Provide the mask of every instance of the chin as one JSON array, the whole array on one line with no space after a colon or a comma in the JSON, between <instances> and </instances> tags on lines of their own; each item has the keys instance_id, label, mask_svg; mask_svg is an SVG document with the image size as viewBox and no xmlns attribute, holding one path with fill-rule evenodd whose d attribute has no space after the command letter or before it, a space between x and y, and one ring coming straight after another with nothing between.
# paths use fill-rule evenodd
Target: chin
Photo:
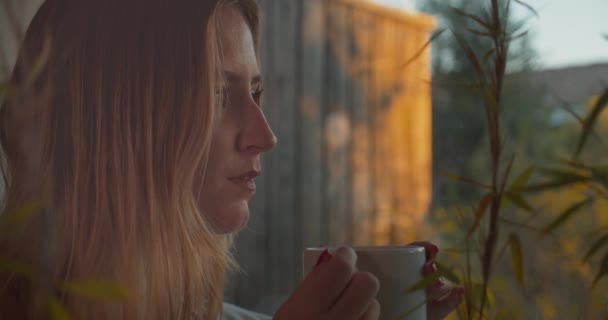
<instances>
[{"instance_id":1,"label":"chin","mask_svg":"<svg viewBox=\"0 0 608 320\"><path fill-rule=\"evenodd\" d=\"M227 208L223 210L218 210L213 216L215 227L218 233L223 234L235 233L242 230L247 224L249 219L249 207L247 202L243 204L236 204Z\"/></svg>"}]
</instances>

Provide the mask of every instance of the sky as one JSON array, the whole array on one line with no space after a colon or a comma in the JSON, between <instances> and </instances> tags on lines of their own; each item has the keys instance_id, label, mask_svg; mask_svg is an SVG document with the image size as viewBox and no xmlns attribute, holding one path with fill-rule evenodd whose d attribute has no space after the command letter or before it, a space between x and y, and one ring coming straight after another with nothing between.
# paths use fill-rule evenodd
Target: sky
<instances>
[{"instance_id":1,"label":"sky","mask_svg":"<svg viewBox=\"0 0 608 320\"><path fill-rule=\"evenodd\" d=\"M534 16L520 6L515 13L519 19L529 18L529 27L531 31L532 43L539 53L541 66L545 68L556 68L574 65L582 65L608 61L608 39L603 36L608 37L608 0L525 0L529 4L537 10L539 17ZM402 9L411 10L415 8L415 0L370 0L375 2Z\"/></svg>"}]
</instances>

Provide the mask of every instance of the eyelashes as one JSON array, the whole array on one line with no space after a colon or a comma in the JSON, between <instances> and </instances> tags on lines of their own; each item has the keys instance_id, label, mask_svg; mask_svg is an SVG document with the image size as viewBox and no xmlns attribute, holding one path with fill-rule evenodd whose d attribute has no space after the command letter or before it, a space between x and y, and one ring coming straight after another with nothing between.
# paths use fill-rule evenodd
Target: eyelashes
<instances>
[{"instance_id":1,"label":"eyelashes","mask_svg":"<svg viewBox=\"0 0 608 320\"><path fill-rule=\"evenodd\" d=\"M264 88L260 87L258 88L257 88L251 92L251 96L254 100L259 107L260 105L261 99L264 92Z\"/></svg>"},{"instance_id":2,"label":"eyelashes","mask_svg":"<svg viewBox=\"0 0 608 320\"><path fill-rule=\"evenodd\" d=\"M221 103L222 108L226 108L229 106L230 96L237 93L232 91L229 87L223 87L215 90L215 98L218 103ZM264 88L258 87L251 91L250 94L251 97L258 106L260 106L261 100L264 92Z\"/></svg>"}]
</instances>

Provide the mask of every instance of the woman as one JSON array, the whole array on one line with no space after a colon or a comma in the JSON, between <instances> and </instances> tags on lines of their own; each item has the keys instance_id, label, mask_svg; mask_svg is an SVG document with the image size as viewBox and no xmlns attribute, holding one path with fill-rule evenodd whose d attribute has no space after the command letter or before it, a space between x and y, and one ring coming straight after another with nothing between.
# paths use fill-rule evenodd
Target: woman
<instances>
[{"instance_id":1,"label":"woman","mask_svg":"<svg viewBox=\"0 0 608 320\"><path fill-rule=\"evenodd\" d=\"M248 202L255 190L254 178L260 173L260 155L274 147L276 140L261 111L260 100L263 91L257 55L258 10L254 0L47 0L35 17L27 33L11 85L27 90L27 95L12 94L2 108L0 133L6 177L5 212L12 212L34 202L41 210L1 241L2 255L31 263L37 277L25 277L13 272L1 274L0 313L12 319L44 319L49 308L56 311L58 301L77 319L215 319L222 311L223 282L225 270L235 265L230 255L231 236L246 224L249 213ZM374 297L378 282L372 275L354 271L354 251L345 247L310 275L279 310L274 319L377 319L379 311ZM89 299L64 288L57 289L58 282L98 279L119 283L128 289L129 297L118 302ZM462 293L446 291L446 298L431 307L440 319L458 304ZM229 305L224 317L262 317ZM444 292L437 286L429 289Z\"/></svg>"}]
</instances>

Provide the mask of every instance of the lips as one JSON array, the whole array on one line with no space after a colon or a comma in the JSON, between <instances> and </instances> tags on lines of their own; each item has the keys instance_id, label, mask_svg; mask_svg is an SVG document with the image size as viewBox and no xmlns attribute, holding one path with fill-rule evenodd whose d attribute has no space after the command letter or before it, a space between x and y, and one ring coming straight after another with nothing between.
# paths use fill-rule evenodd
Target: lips
<instances>
[{"instance_id":1,"label":"lips","mask_svg":"<svg viewBox=\"0 0 608 320\"><path fill-rule=\"evenodd\" d=\"M254 193L256 189L255 179L258 175L259 177L260 172L255 170L252 170L233 177L228 178L228 181L229 180L247 191Z\"/></svg>"}]
</instances>

